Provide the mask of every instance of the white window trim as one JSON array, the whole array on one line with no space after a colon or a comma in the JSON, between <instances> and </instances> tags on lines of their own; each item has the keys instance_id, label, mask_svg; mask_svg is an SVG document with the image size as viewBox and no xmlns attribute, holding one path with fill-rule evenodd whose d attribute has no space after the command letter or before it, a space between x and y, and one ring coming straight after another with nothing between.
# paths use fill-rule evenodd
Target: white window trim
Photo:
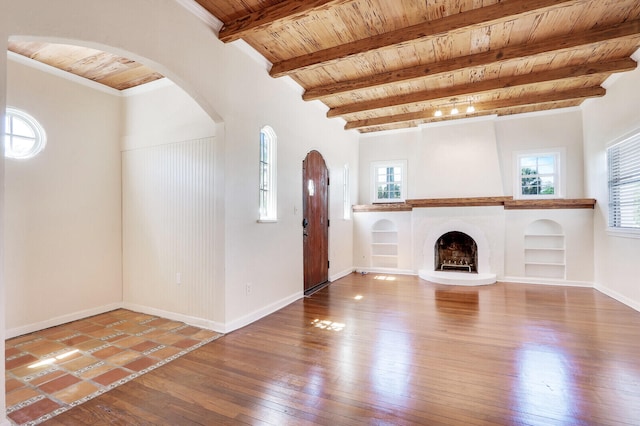
<instances>
[{"instance_id":1,"label":"white window trim","mask_svg":"<svg viewBox=\"0 0 640 426\"><path fill-rule=\"evenodd\" d=\"M404 203L407 197L407 175L408 177L407 168L407 160L394 160L390 161L382 161L372 162L370 170L371 176L370 180L371 184L371 199L373 204L378 203ZM401 187L401 194L400 199L378 199L377 194L377 175L376 173L377 169L383 167L400 167L402 172Z\"/></svg>"},{"instance_id":2,"label":"white window trim","mask_svg":"<svg viewBox=\"0 0 640 426\"><path fill-rule=\"evenodd\" d=\"M6 117L13 116L18 118L27 123L27 125L33 129L35 136L34 148L26 155L20 156L10 155L6 155L6 146L3 154L7 159L18 160L27 160L34 157L44 150L47 140L45 131L41 124L33 117L24 111L11 107L7 107L5 112L6 116L2 118L6 121ZM5 127L3 122L3 138L7 138L7 132L10 130Z\"/></svg>"},{"instance_id":3,"label":"white window trim","mask_svg":"<svg viewBox=\"0 0 640 426\"><path fill-rule=\"evenodd\" d=\"M623 228L613 227L607 226L607 234L611 236L625 238L635 238L640 239L640 229L630 228Z\"/></svg>"},{"instance_id":4,"label":"white window trim","mask_svg":"<svg viewBox=\"0 0 640 426\"><path fill-rule=\"evenodd\" d=\"M350 172L349 165L345 163L343 170L343 220L351 220L351 213L352 207L351 207L350 184Z\"/></svg>"},{"instance_id":5,"label":"white window trim","mask_svg":"<svg viewBox=\"0 0 640 426\"><path fill-rule=\"evenodd\" d=\"M266 214L263 215L263 207L261 203L262 197L262 190L263 174L261 151L259 152L259 183L258 187L259 193L259 205L258 212L259 216L258 223L273 223L277 222L277 136L274 129L267 125L260 128L260 136L262 139L262 133L268 134L270 140L268 156L269 172L269 195L266 208ZM261 146L259 142L259 149L261 150Z\"/></svg>"},{"instance_id":6,"label":"white window trim","mask_svg":"<svg viewBox=\"0 0 640 426\"><path fill-rule=\"evenodd\" d=\"M616 227L611 226L610 219L610 206L611 202L610 197L611 194L608 186L609 174L609 149L617 145L628 141L632 139L640 140L640 128L639 128L613 141L607 145L605 150L606 156L607 193L606 213L607 227L607 234L614 237L629 238L636 238L640 239L640 228Z\"/></svg>"},{"instance_id":7,"label":"white window trim","mask_svg":"<svg viewBox=\"0 0 640 426\"><path fill-rule=\"evenodd\" d=\"M513 171L514 175L513 182L513 195L514 199L558 199L565 198L566 194L566 149L562 147L557 148L537 149L518 151L513 152ZM521 179L520 158L530 156L544 156L547 155L552 155L556 157L556 171L555 176L557 181L555 187L555 193L546 195L544 194L522 194L521 190L522 188Z\"/></svg>"}]
</instances>

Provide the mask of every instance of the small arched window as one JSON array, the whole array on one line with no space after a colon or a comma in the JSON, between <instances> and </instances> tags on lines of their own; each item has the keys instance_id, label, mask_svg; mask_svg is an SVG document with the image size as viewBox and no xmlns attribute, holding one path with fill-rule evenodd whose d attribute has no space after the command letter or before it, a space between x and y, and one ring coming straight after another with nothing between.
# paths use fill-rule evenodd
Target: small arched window
<instances>
[{"instance_id":1,"label":"small arched window","mask_svg":"<svg viewBox=\"0 0 640 426\"><path fill-rule=\"evenodd\" d=\"M259 221L264 222L277 221L277 202L276 179L276 152L277 138L273 129L269 126L264 126L260 131L260 146L259 193Z\"/></svg>"},{"instance_id":2,"label":"small arched window","mask_svg":"<svg viewBox=\"0 0 640 426\"><path fill-rule=\"evenodd\" d=\"M33 157L43 150L46 144L46 135L44 130L37 120L30 115L22 111L12 108L7 108L5 116L5 135L4 139L5 147L5 157L16 159L28 159Z\"/></svg>"}]
</instances>

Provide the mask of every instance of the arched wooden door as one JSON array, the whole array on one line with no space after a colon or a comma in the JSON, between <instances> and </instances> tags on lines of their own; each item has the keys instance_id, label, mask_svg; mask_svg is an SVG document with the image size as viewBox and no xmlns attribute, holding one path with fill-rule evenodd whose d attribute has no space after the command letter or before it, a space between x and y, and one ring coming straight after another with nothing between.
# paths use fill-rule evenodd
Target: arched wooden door
<instances>
[{"instance_id":1,"label":"arched wooden door","mask_svg":"<svg viewBox=\"0 0 640 426\"><path fill-rule=\"evenodd\" d=\"M303 240L304 250L303 254L304 260L304 294L309 294L320 288L328 282L328 270L329 266L328 253L328 229L329 225L328 210L328 191L329 181L328 170L321 154L315 150L308 153L303 163Z\"/></svg>"}]
</instances>

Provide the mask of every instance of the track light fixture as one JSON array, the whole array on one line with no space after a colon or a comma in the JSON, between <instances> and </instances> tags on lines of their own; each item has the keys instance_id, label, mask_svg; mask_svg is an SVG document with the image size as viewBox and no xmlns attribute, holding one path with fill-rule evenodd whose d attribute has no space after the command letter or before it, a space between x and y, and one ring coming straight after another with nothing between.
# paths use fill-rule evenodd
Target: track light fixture
<instances>
[{"instance_id":1,"label":"track light fixture","mask_svg":"<svg viewBox=\"0 0 640 426\"><path fill-rule=\"evenodd\" d=\"M451 116L458 115L461 111L457 108L457 104L459 100L456 98L454 98L450 100L452 103L452 108L449 113ZM471 99L469 99L469 103L466 109L466 114L471 114L475 112L476 110L473 104ZM434 111L434 117L442 117L443 115L442 109L439 108Z\"/></svg>"}]
</instances>

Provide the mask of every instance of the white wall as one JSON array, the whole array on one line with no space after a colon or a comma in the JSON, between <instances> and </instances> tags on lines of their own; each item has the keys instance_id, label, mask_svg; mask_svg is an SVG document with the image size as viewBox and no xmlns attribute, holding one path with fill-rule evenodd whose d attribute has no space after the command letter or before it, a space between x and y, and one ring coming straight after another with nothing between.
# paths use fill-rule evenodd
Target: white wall
<instances>
[{"instance_id":1,"label":"white wall","mask_svg":"<svg viewBox=\"0 0 640 426\"><path fill-rule=\"evenodd\" d=\"M581 112L577 109L565 109L557 111L508 117L493 117L442 123L419 129L368 135L362 135L360 143L360 179L359 204L371 203L370 163L375 161L408 159L408 198L486 197L491 196L513 195L514 152L536 149L561 148L565 153L566 198L584 198L582 130Z\"/></svg>"},{"instance_id":2,"label":"white wall","mask_svg":"<svg viewBox=\"0 0 640 426\"><path fill-rule=\"evenodd\" d=\"M97 91L11 60L8 64L7 89L7 104L31 114L41 123L47 135L47 146L33 160L5 160L5 225L4 242L6 268L5 272L7 305L4 310L8 337L14 336L108 309L122 301L121 256L121 223L120 158L119 149L121 98Z\"/></svg>"},{"instance_id":3,"label":"white wall","mask_svg":"<svg viewBox=\"0 0 640 426\"><path fill-rule=\"evenodd\" d=\"M640 239L628 238L607 234L608 200L606 157L607 146L624 136L640 130L640 68L620 76L607 85L607 93L605 97L585 103L583 109L585 164L587 196L597 199L594 221L594 248L595 282L599 289L640 311L640 288L637 269L637 259L640 259ZM637 61L640 56L637 52L634 57Z\"/></svg>"},{"instance_id":4,"label":"white wall","mask_svg":"<svg viewBox=\"0 0 640 426\"><path fill-rule=\"evenodd\" d=\"M342 121L326 119L324 110L301 100L300 94L285 81L270 78L264 65L258 64L235 44L223 45L209 26L174 1L151 5L145 0L113 0L96 15L96 3L83 0L61 0L54 3L43 0L10 0L2 3L3 24L0 28L0 39L4 42L11 36L77 44L100 48L143 62L167 76L189 94L214 121L222 123L223 135L217 134L215 180L216 216L221 219L215 223L217 233L222 236L224 264L215 270L225 273L215 279L224 286L224 322L226 330L239 327L301 296L303 284L302 266L301 203L302 198L301 163L307 152L315 148L322 153L333 176L347 163L357 171L357 133L343 131ZM257 224L258 142L259 129L266 124L272 125L278 136L278 157L279 221L275 224ZM330 276L349 271L353 263L351 253L352 221L338 221L336 201L341 199L341 181L331 183ZM245 294L246 282L253 282L253 293ZM0 70L6 70L6 58L0 55ZM352 191L355 196L357 177L352 176ZM132 139L124 138L123 144L127 149Z\"/></svg>"},{"instance_id":5,"label":"white wall","mask_svg":"<svg viewBox=\"0 0 640 426\"><path fill-rule=\"evenodd\" d=\"M580 109L564 109L556 111L507 117L489 117L430 125L420 129L365 135L360 138L360 179L359 204L369 204L371 200L370 162L389 160L408 160L408 199L507 196L514 195L514 153L527 150L559 148L566 154L563 164L566 186L564 193L566 198L584 198L582 118ZM593 278L592 210L556 211L533 210L524 212L505 211L499 208L452 208L414 209L413 213L357 213L354 240L354 261L358 269L371 268L371 226L377 220L384 218L396 220L401 231L399 240L410 240L411 250L399 252L398 267L400 272L416 271L423 267L423 245L428 228L439 224L448 219L457 219L474 223L486 230L491 248L491 272L497 274L499 279L526 281L524 266L524 230L529 222L544 218L553 218L566 226L566 279L555 280L566 284L591 285Z\"/></svg>"},{"instance_id":6,"label":"white wall","mask_svg":"<svg viewBox=\"0 0 640 426\"><path fill-rule=\"evenodd\" d=\"M416 159L413 163L416 170L411 192L414 196L409 198L438 198L503 196L503 191L494 125L490 118L477 121L469 121L463 124L455 125L448 123L423 128L423 137L418 145Z\"/></svg>"},{"instance_id":7,"label":"white wall","mask_svg":"<svg viewBox=\"0 0 640 426\"><path fill-rule=\"evenodd\" d=\"M226 146L225 167L228 173L225 182L226 230L226 309L227 327L235 329L302 296L303 275L302 238L302 162L309 151L316 149L323 155L330 174L330 183L329 275L334 278L352 270L352 221L342 220L342 168L348 163L352 170L357 170L357 134L344 132L342 121L325 119L324 111L314 104L300 102L300 92L293 90L285 80L274 80L243 51L233 48L228 53L229 72L234 76L228 83L242 114L225 115ZM258 144L260 128L268 123L277 134L277 165L278 219L277 223L258 223ZM353 194L356 188L357 180L354 175L351 180ZM246 295L246 284L251 284L252 292Z\"/></svg>"},{"instance_id":8,"label":"white wall","mask_svg":"<svg viewBox=\"0 0 640 426\"><path fill-rule=\"evenodd\" d=\"M156 314L219 330L224 317L224 283L216 280L218 263L215 203L215 137L205 138L131 150L123 153L123 285L125 308Z\"/></svg>"},{"instance_id":9,"label":"white wall","mask_svg":"<svg viewBox=\"0 0 640 426\"><path fill-rule=\"evenodd\" d=\"M501 117L496 122L496 134L503 178L504 195L513 195L514 185L514 152L532 150L541 150L559 148L564 149L565 185L564 198L584 198L582 116L579 109L563 109L561 110L530 114Z\"/></svg>"},{"instance_id":10,"label":"white wall","mask_svg":"<svg viewBox=\"0 0 640 426\"><path fill-rule=\"evenodd\" d=\"M409 129L399 131L364 134L360 136L359 153L359 181L358 200L353 204L368 204L372 203L371 166L372 162L382 161L407 160L408 178L407 197L412 199L417 190L417 186L423 182L418 182L417 171L421 166L422 159L417 157L417 151L422 138L422 132L418 129Z\"/></svg>"},{"instance_id":11,"label":"white wall","mask_svg":"<svg viewBox=\"0 0 640 426\"><path fill-rule=\"evenodd\" d=\"M193 140L213 136L217 133L216 122L202 108L195 100L170 80L165 78L124 92L122 123L122 150L125 151L175 142Z\"/></svg>"},{"instance_id":12,"label":"white wall","mask_svg":"<svg viewBox=\"0 0 640 426\"><path fill-rule=\"evenodd\" d=\"M219 212L218 182L224 175L216 163L224 143L223 128L215 123L190 96L170 81L164 80L132 90L124 97L122 152L123 186L123 300L125 307L219 330L224 330L224 252L223 217Z\"/></svg>"},{"instance_id":13,"label":"white wall","mask_svg":"<svg viewBox=\"0 0 640 426\"><path fill-rule=\"evenodd\" d=\"M63 41L103 48L138 60L155 68L177 83L212 117L224 121L224 145L221 162L225 176L217 182L223 189L215 194L223 198L225 247L224 253L225 325L235 328L300 296L302 292L301 179L301 162L308 151L315 148L322 153L331 171L341 169L345 163L357 164L357 134L344 131L339 120L326 120L325 111L313 104L305 103L286 81L270 78L265 67L258 64L236 45L222 45L211 29L176 2L165 2L149 13L148 1L115 0L97 16L90 2L75 0L56 1L9 1L5 11L12 16L12 22L0 31L3 38L10 36L40 37L53 41ZM257 224L257 153L259 129L265 124L272 125L278 136L279 221L275 224ZM330 231L331 276L350 269L353 263L350 252L352 221L339 222ZM341 199L341 182L332 182L331 197L333 215L335 199ZM244 294L247 282L254 283L251 295Z\"/></svg>"}]
</instances>

